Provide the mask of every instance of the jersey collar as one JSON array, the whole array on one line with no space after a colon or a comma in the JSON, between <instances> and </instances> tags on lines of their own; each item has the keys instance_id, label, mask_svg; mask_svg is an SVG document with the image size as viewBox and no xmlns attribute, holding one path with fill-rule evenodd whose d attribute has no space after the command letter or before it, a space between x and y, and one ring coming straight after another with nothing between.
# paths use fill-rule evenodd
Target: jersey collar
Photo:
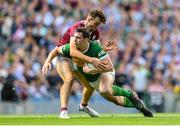
<instances>
[{"instance_id":1,"label":"jersey collar","mask_svg":"<svg viewBox=\"0 0 180 126\"><path fill-rule=\"evenodd\" d=\"M84 53L85 53L89 50L90 44L89 42L87 49L83 51L81 52Z\"/></svg>"}]
</instances>

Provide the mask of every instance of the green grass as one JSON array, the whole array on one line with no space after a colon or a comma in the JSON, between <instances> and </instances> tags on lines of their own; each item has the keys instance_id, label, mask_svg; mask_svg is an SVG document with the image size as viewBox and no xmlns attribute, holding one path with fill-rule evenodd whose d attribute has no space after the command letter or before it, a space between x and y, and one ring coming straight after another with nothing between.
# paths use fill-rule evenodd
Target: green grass
<instances>
[{"instance_id":1,"label":"green grass","mask_svg":"<svg viewBox=\"0 0 180 126\"><path fill-rule=\"evenodd\" d=\"M145 118L140 114L100 114L102 115L98 118L91 118L84 114L71 114L71 119L60 119L59 120L58 115L0 115L0 125L180 125L180 113L174 113L170 114L156 114L155 113L154 118Z\"/></svg>"}]
</instances>

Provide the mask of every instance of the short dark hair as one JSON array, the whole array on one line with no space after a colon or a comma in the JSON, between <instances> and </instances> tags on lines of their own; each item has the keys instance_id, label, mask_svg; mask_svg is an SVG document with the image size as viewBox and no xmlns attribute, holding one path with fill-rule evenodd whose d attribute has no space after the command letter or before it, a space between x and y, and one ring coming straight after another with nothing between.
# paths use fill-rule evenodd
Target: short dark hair
<instances>
[{"instance_id":1,"label":"short dark hair","mask_svg":"<svg viewBox=\"0 0 180 126\"><path fill-rule=\"evenodd\" d=\"M106 18L102 10L100 9L93 9L89 12L88 16L89 15L94 18L99 17L102 23L105 24L106 22Z\"/></svg>"},{"instance_id":2,"label":"short dark hair","mask_svg":"<svg viewBox=\"0 0 180 126\"><path fill-rule=\"evenodd\" d=\"M78 27L76 30L76 32L81 32L82 33L84 38L90 38L90 33L88 29L84 27Z\"/></svg>"}]
</instances>

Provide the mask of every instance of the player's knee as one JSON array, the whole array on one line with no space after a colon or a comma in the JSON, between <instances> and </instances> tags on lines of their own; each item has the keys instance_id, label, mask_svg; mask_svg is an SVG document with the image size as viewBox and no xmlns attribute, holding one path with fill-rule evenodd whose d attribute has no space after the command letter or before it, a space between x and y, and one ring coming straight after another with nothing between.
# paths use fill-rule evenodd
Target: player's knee
<instances>
[{"instance_id":1,"label":"player's knee","mask_svg":"<svg viewBox=\"0 0 180 126\"><path fill-rule=\"evenodd\" d=\"M105 95L110 94L110 92L108 88L100 88L99 90L100 94Z\"/></svg>"},{"instance_id":2,"label":"player's knee","mask_svg":"<svg viewBox=\"0 0 180 126\"><path fill-rule=\"evenodd\" d=\"M63 80L65 84L66 83L72 84L73 80L73 76L69 75L67 76L65 76Z\"/></svg>"},{"instance_id":3,"label":"player's knee","mask_svg":"<svg viewBox=\"0 0 180 126\"><path fill-rule=\"evenodd\" d=\"M103 84L99 87L99 91L101 94L105 94L112 95L112 91L113 92L111 87L110 89L110 86L104 83L105 84Z\"/></svg>"},{"instance_id":4,"label":"player's knee","mask_svg":"<svg viewBox=\"0 0 180 126\"><path fill-rule=\"evenodd\" d=\"M73 78L65 78L64 81L64 83L67 83L72 84L73 82Z\"/></svg>"}]
</instances>

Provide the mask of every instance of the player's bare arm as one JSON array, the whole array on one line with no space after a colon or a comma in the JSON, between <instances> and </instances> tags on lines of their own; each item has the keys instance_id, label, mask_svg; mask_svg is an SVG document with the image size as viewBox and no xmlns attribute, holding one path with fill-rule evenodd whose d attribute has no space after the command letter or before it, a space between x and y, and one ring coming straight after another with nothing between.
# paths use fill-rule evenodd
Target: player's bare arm
<instances>
[{"instance_id":1,"label":"player's bare arm","mask_svg":"<svg viewBox=\"0 0 180 126\"><path fill-rule=\"evenodd\" d=\"M82 53L78 50L77 49L75 46L75 42L74 44L73 39L72 37L70 41L70 46L71 50L70 51L70 55L73 57L78 58L85 61L86 62L92 63L96 68L97 68L96 64L97 65L101 66L100 62L101 64L100 60L99 60L96 58L87 56ZM113 50L118 48L117 43L117 41L113 40L109 40L111 41L106 42L104 46L103 47L104 51L108 51ZM100 41L99 42L100 44Z\"/></svg>"},{"instance_id":2,"label":"player's bare arm","mask_svg":"<svg viewBox=\"0 0 180 126\"><path fill-rule=\"evenodd\" d=\"M86 56L88 55L85 55L77 49L74 40L73 42L73 37L71 37L70 42L70 56L74 57L75 58L82 60L86 62L92 63L95 67L97 67L101 61L97 58Z\"/></svg>"},{"instance_id":3,"label":"player's bare arm","mask_svg":"<svg viewBox=\"0 0 180 126\"><path fill-rule=\"evenodd\" d=\"M46 75L47 75L48 71L51 70L51 63L52 59L54 59L57 55L58 57L59 52L60 54L61 52L62 47L55 47L49 54L42 68L42 73Z\"/></svg>"},{"instance_id":4,"label":"player's bare arm","mask_svg":"<svg viewBox=\"0 0 180 126\"><path fill-rule=\"evenodd\" d=\"M91 68L87 66L89 65L85 64L84 63L83 70L84 72L88 74L94 74L108 72L113 70L113 65L108 55L106 58L101 61L104 65L106 67L104 69L100 69L100 70L96 68Z\"/></svg>"}]
</instances>

